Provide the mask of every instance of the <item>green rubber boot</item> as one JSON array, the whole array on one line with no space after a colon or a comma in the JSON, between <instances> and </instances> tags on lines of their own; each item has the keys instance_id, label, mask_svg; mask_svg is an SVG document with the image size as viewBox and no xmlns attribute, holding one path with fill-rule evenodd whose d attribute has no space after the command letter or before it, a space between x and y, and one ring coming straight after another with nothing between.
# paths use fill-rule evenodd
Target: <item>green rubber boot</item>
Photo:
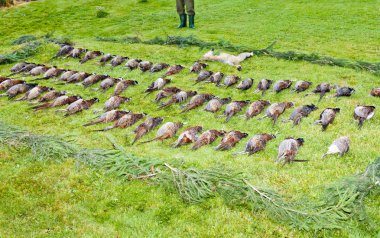
<instances>
[{"instance_id":1,"label":"green rubber boot","mask_svg":"<svg viewBox=\"0 0 380 238\"><path fill-rule=\"evenodd\" d=\"M194 15L189 15L189 28L195 29L193 28L195 28L194 21Z\"/></svg>"},{"instance_id":2,"label":"green rubber boot","mask_svg":"<svg viewBox=\"0 0 380 238\"><path fill-rule=\"evenodd\" d=\"M180 23L177 28L183 28L187 26L186 23L187 19L187 15L186 14L182 14L178 16L180 17Z\"/></svg>"}]
</instances>

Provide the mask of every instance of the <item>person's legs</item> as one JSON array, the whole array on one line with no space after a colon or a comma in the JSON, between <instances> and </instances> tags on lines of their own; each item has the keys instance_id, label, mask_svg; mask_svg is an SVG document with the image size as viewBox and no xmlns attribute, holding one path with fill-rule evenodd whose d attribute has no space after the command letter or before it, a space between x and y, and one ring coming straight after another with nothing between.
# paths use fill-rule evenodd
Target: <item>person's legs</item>
<instances>
[{"instance_id":1,"label":"person's legs","mask_svg":"<svg viewBox=\"0 0 380 238\"><path fill-rule=\"evenodd\" d=\"M194 28L195 27L194 22L195 11L194 10L194 0L185 0L186 9L187 13L189 16L189 26L190 28Z\"/></svg>"},{"instance_id":2,"label":"person's legs","mask_svg":"<svg viewBox=\"0 0 380 238\"><path fill-rule=\"evenodd\" d=\"M185 5L185 0L176 0L177 13L179 14L180 20L180 25L177 27L180 28L186 27L186 22Z\"/></svg>"}]
</instances>

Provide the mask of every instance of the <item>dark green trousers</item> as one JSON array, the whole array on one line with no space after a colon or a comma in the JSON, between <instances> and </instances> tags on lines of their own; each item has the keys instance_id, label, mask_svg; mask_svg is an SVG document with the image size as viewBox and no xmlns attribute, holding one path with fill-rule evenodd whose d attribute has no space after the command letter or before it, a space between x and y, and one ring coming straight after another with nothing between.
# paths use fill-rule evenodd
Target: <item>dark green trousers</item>
<instances>
[{"instance_id":1,"label":"dark green trousers","mask_svg":"<svg viewBox=\"0 0 380 238\"><path fill-rule=\"evenodd\" d=\"M194 0L176 0L176 4L178 15L185 14L185 6L186 8L187 15L195 15L194 6Z\"/></svg>"}]
</instances>

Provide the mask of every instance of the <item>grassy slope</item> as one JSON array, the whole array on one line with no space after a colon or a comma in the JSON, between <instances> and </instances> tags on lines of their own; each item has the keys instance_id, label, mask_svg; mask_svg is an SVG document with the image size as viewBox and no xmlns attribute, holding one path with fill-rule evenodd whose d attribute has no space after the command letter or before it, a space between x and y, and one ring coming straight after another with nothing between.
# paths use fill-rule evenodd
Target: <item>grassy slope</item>
<instances>
[{"instance_id":1,"label":"grassy slope","mask_svg":"<svg viewBox=\"0 0 380 238\"><path fill-rule=\"evenodd\" d=\"M147 59L156 62L181 63L188 66L202 54L197 48L179 49L175 47L113 44L94 41L95 36L111 36L138 35L146 39L167 34L195 35L202 39L213 40L225 39L237 44L250 45L260 49L277 38L281 49L287 50L291 49L359 60L378 60L379 49L376 43L376 2L358 3L315 3L309 6L311 10L306 9L302 3L251 3L249 7L242 7L235 1L199 4L197 18L199 22L197 31L173 29L177 20L171 1L165 1L144 3L117 1L108 4L97 1L43 1L1 12L0 41L5 42L0 48L0 52L8 52L15 47L8 44L13 38L26 34L42 35L55 29L55 35L66 35L79 45L112 53ZM140 156L158 157L170 162L185 161L186 166L208 167L222 164L250 175L254 184L269 185L290 196L307 196L318 197L322 186L343 176L359 172L378 155L380 142L376 135L380 128L379 117L374 117L359 134L352 118L352 111L356 104L378 104L378 100L367 96L370 88L378 85L378 78L367 73L347 69L281 61L265 58L253 58L243 64L244 71L238 74L234 69L214 63L210 64L210 69L257 79L267 77L275 80L287 78L311 80L315 83L329 81L341 86L353 86L358 91L350 100L324 100L318 104L319 110L303 121L300 127L292 128L290 124L279 123L278 127L272 128L267 120L259 122L255 119L246 122L240 117L235 117L227 124L198 109L180 116L178 105L164 111L156 111L152 102L153 94L145 99L139 93L160 75L141 74L137 71L128 73L120 67L113 69L108 67L100 68L92 62L80 66L76 60L54 60L51 64L69 68L126 77L139 80L140 85L127 90L125 94L133 98L132 102L122 107L134 111L143 111L155 116L167 116L166 121L182 120L189 126L200 123L206 128L240 129L252 135L261 132L279 132L278 140L270 142L266 151L251 157L232 157L231 154L244 148L245 140L230 152L214 152L211 146L192 153L187 147L175 150L169 147L171 142L155 143L145 146L126 147ZM56 236L90 234L127 236L132 229L144 236L162 234L174 235L245 236L249 234L264 236L312 236L312 233L301 233L272 222L262 214L251 215L249 211L227 208L216 199L199 206L187 206L161 189L151 187L139 182L126 184L84 169L76 172L72 163L56 164L42 164L25 161L25 155L15 155L4 150L1 162L1 180L7 179L1 188L0 212L2 232L7 235L32 233L43 236L49 227ZM10 103L6 100L0 99L0 118L40 133L57 134L73 133L79 142L85 146L110 147L102 133L89 133L90 129L79 126L95 116L89 111L66 119L52 111L29 113L27 103ZM287 136L303 136L306 143L299 156L312 161L305 164L296 164L280 169L273 164L279 142ZM323 161L318 159L333 140L340 135L350 135L352 140L352 151L343 159L333 158ZM342 110L335 123L326 132L320 133L320 127L311 125L322 109L338 105ZM200 92L211 92L219 96L231 96L235 99L259 99L251 90L244 92L201 84L196 88ZM102 101L93 108L100 108L112 91L103 94L73 85L58 86L50 82L42 82L47 85L81 95L87 98L97 95ZM264 97L273 102L291 100L298 105L317 102L317 96L304 97L284 92L278 95L269 93ZM368 229L361 224L348 224L345 230L326 235L373 235L376 231ZM132 129L108 131L124 146L132 139ZM49 45L30 61L47 62L57 49L55 45ZM173 78L176 86L190 89L192 83L188 81L195 76L184 72ZM111 14L107 19L95 19L95 8L99 5L104 6ZM369 201L369 214L378 224L379 218L375 208L379 206L379 201ZM0 66L0 75L8 74L10 65ZM237 17L242 24L226 21ZM8 202L12 197L17 197L10 207ZM157 28L156 17L160 19L160 24ZM8 219L15 219L14 223L7 223ZM154 137L154 133L150 133L146 138ZM283 118L289 115L289 110Z\"/></svg>"}]
</instances>

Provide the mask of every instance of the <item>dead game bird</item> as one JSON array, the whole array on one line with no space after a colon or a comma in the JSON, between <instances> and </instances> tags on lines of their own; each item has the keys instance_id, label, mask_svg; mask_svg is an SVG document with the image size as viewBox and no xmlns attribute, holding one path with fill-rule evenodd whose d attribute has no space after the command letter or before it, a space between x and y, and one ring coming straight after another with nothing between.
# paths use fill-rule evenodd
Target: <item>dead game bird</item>
<instances>
[{"instance_id":1,"label":"dead game bird","mask_svg":"<svg viewBox=\"0 0 380 238\"><path fill-rule=\"evenodd\" d=\"M88 51L88 53L87 51L85 55L80 61L81 65L82 64L88 61L100 56L104 54L103 52L97 51Z\"/></svg>"},{"instance_id":2,"label":"dead game bird","mask_svg":"<svg viewBox=\"0 0 380 238\"><path fill-rule=\"evenodd\" d=\"M64 116L66 117L90 108L91 106L97 102L99 102L99 99L97 98L93 98L88 100L80 99L72 103L65 109L63 110L66 112Z\"/></svg>"},{"instance_id":3,"label":"dead game bird","mask_svg":"<svg viewBox=\"0 0 380 238\"><path fill-rule=\"evenodd\" d=\"M226 134L226 131L222 130L207 130L198 137L198 138L194 143L192 147L192 150L196 150L203 146L211 144L215 141L218 137L223 136Z\"/></svg>"},{"instance_id":4,"label":"dead game bird","mask_svg":"<svg viewBox=\"0 0 380 238\"><path fill-rule=\"evenodd\" d=\"M273 87L273 91L277 93L278 93L288 88L292 85L292 81L290 80L280 80L276 82Z\"/></svg>"},{"instance_id":5,"label":"dead game bird","mask_svg":"<svg viewBox=\"0 0 380 238\"><path fill-rule=\"evenodd\" d=\"M110 76L106 75L102 75L94 74L92 75L91 75L85 78L82 83L83 86L86 87L90 86L97 83L98 82Z\"/></svg>"},{"instance_id":6,"label":"dead game bird","mask_svg":"<svg viewBox=\"0 0 380 238\"><path fill-rule=\"evenodd\" d=\"M300 80L301 81L297 81L294 88L293 87L292 92L294 92L299 93L307 90L312 84L312 82L311 82Z\"/></svg>"},{"instance_id":7,"label":"dead game bird","mask_svg":"<svg viewBox=\"0 0 380 238\"><path fill-rule=\"evenodd\" d=\"M155 101L158 102L164 98L171 96L181 91L182 90L176 87L167 87L163 89L158 92L156 96Z\"/></svg>"},{"instance_id":8,"label":"dead game bird","mask_svg":"<svg viewBox=\"0 0 380 238\"><path fill-rule=\"evenodd\" d=\"M21 63L17 63L9 70L13 73L17 72L19 71L23 68L28 64L30 63L24 62L19 62Z\"/></svg>"},{"instance_id":9,"label":"dead game bird","mask_svg":"<svg viewBox=\"0 0 380 238\"><path fill-rule=\"evenodd\" d=\"M75 74L79 72L77 71L72 71L70 70L65 72L60 76L59 81L68 81L69 78Z\"/></svg>"},{"instance_id":10,"label":"dead game bird","mask_svg":"<svg viewBox=\"0 0 380 238\"><path fill-rule=\"evenodd\" d=\"M163 122L163 118L162 117L158 117L154 118L150 117L148 118L134 130L135 136L135 137L132 143L133 144L138 140L144 136L146 134L152 130Z\"/></svg>"},{"instance_id":11,"label":"dead game bird","mask_svg":"<svg viewBox=\"0 0 380 238\"><path fill-rule=\"evenodd\" d=\"M342 136L334 141L329 147L327 152L322 156L322 159L329 155L339 153L341 157L349 151L350 144L350 140L349 137L345 136Z\"/></svg>"},{"instance_id":12,"label":"dead game bird","mask_svg":"<svg viewBox=\"0 0 380 238\"><path fill-rule=\"evenodd\" d=\"M380 97L380 88L373 88L370 93L371 96L376 97Z\"/></svg>"},{"instance_id":13,"label":"dead game bird","mask_svg":"<svg viewBox=\"0 0 380 238\"><path fill-rule=\"evenodd\" d=\"M111 61L111 66L114 67L121 65L121 64L127 60L128 60L128 57L119 56L115 56Z\"/></svg>"},{"instance_id":14,"label":"dead game bird","mask_svg":"<svg viewBox=\"0 0 380 238\"><path fill-rule=\"evenodd\" d=\"M310 104L312 105L306 105L298 107L294 110L290 116L289 120L293 121L293 126L298 125L303 117L307 117L310 116L308 115L319 108L314 105L315 104Z\"/></svg>"},{"instance_id":15,"label":"dead game bird","mask_svg":"<svg viewBox=\"0 0 380 238\"><path fill-rule=\"evenodd\" d=\"M336 87L334 86L333 86L328 83L322 83L318 85L317 86L312 92L312 93L304 95L307 96L311 94L319 93L320 94L319 101L321 101L321 100L327 92L330 92L332 88Z\"/></svg>"},{"instance_id":16,"label":"dead game bird","mask_svg":"<svg viewBox=\"0 0 380 238\"><path fill-rule=\"evenodd\" d=\"M236 88L240 90L246 90L251 88L253 84L253 80L252 78L248 78L240 82Z\"/></svg>"},{"instance_id":17,"label":"dead game bird","mask_svg":"<svg viewBox=\"0 0 380 238\"><path fill-rule=\"evenodd\" d=\"M34 68L39 66L41 65L37 65L33 63L27 63L26 65L17 71L14 72L7 76L8 77L9 77L16 74L23 73L27 73L33 69Z\"/></svg>"},{"instance_id":18,"label":"dead game bird","mask_svg":"<svg viewBox=\"0 0 380 238\"><path fill-rule=\"evenodd\" d=\"M355 91L355 89L348 87L341 87L337 89L336 92L333 97L350 97Z\"/></svg>"},{"instance_id":19,"label":"dead game bird","mask_svg":"<svg viewBox=\"0 0 380 238\"><path fill-rule=\"evenodd\" d=\"M215 97L214 95L210 94L198 94L194 96L193 96L188 104L184 106L183 111L182 109L181 113L187 112L201 106L206 102L209 101Z\"/></svg>"},{"instance_id":20,"label":"dead game bird","mask_svg":"<svg viewBox=\"0 0 380 238\"><path fill-rule=\"evenodd\" d=\"M179 147L183 145L195 142L198 139L197 134L201 132L203 129L203 127L199 126L195 126L185 130L185 131L180 134L177 140L173 146L175 148Z\"/></svg>"},{"instance_id":21,"label":"dead game bird","mask_svg":"<svg viewBox=\"0 0 380 238\"><path fill-rule=\"evenodd\" d=\"M199 83L200 82L204 81L210 77L212 77L210 76L214 73L211 71L201 71L198 75L196 79L195 80L195 84Z\"/></svg>"},{"instance_id":22,"label":"dead game bird","mask_svg":"<svg viewBox=\"0 0 380 238\"><path fill-rule=\"evenodd\" d=\"M158 140L162 141L166 139L172 138L177 132L182 126L183 128L183 123L179 122L168 122L166 123L160 127L156 134L156 138L152 139L141 143L147 143Z\"/></svg>"},{"instance_id":23,"label":"dead game bird","mask_svg":"<svg viewBox=\"0 0 380 238\"><path fill-rule=\"evenodd\" d=\"M115 87L114 92L114 96L117 96L123 93L129 86L133 86L138 84L138 81L130 80L122 80L118 82Z\"/></svg>"},{"instance_id":24,"label":"dead game bird","mask_svg":"<svg viewBox=\"0 0 380 238\"><path fill-rule=\"evenodd\" d=\"M74 47L70 45L62 45L60 49L56 55L52 57L54 58L52 59L59 57L67 55L74 49Z\"/></svg>"},{"instance_id":25,"label":"dead game bird","mask_svg":"<svg viewBox=\"0 0 380 238\"><path fill-rule=\"evenodd\" d=\"M46 102L54 100L57 98L66 94L66 92L61 92L53 90L48 92L39 99L38 102Z\"/></svg>"},{"instance_id":26,"label":"dead game bird","mask_svg":"<svg viewBox=\"0 0 380 238\"><path fill-rule=\"evenodd\" d=\"M119 106L123 103L129 102L131 99L131 98L119 96L112 96L106 101L103 107L103 110L108 111L110 111L119 108Z\"/></svg>"},{"instance_id":27,"label":"dead game bird","mask_svg":"<svg viewBox=\"0 0 380 238\"><path fill-rule=\"evenodd\" d=\"M45 73L49 68L50 67L44 66L39 66L35 67L27 73L32 76L37 76Z\"/></svg>"},{"instance_id":28,"label":"dead game bird","mask_svg":"<svg viewBox=\"0 0 380 238\"><path fill-rule=\"evenodd\" d=\"M67 57L76 58L80 58L81 54L88 51L87 49L81 48L74 48L67 56Z\"/></svg>"},{"instance_id":29,"label":"dead game bird","mask_svg":"<svg viewBox=\"0 0 380 238\"><path fill-rule=\"evenodd\" d=\"M52 88L45 86L36 86L34 87L25 93L25 95L21 98L16 100L16 101L29 100L33 100L39 97L41 94L50 90L52 90Z\"/></svg>"},{"instance_id":30,"label":"dead game bird","mask_svg":"<svg viewBox=\"0 0 380 238\"><path fill-rule=\"evenodd\" d=\"M162 78L158 78L158 79L148 86L148 88L143 92L146 93L150 93L154 91L162 89L165 85L171 82L171 79Z\"/></svg>"},{"instance_id":31,"label":"dead game bird","mask_svg":"<svg viewBox=\"0 0 380 238\"><path fill-rule=\"evenodd\" d=\"M235 156L241 154L246 154L251 155L265 149L267 142L271 140L276 138L276 136L271 134L263 133L264 134L260 134L256 135L250 139L247 143L244 151L234 154Z\"/></svg>"},{"instance_id":32,"label":"dead game bird","mask_svg":"<svg viewBox=\"0 0 380 238\"><path fill-rule=\"evenodd\" d=\"M162 104L159 108L160 109L171 106L172 104L176 103L180 103L185 102L188 98L196 95L198 93L195 91L181 91L172 96L172 98L167 102Z\"/></svg>"},{"instance_id":33,"label":"dead game bird","mask_svg":"<svg viewBox=\"0 0 380 238\"><path fill-rule=\"evenodd\" d=\"M13 86L17 85L18 84L22 84L27 83L23 80L9 79L6 80L0 83L0 91L7 90Z\"/></svg>"},{"instance_id":34,"label":"dead game bird","mask_svg":"<svg viewBox=\"0 0 380 238\"><path fill-rule=\"evenodd\" d=\"M106 123L111 122L117 120L130 112L126 111L110 110L112 111L108 111L99 116L94 120L88 123L83 125L85 127L101 123Z\"/></svg>"},{"instance_id":35,"label":"dead game bird","mask_svg":"<svg viewBox=\"0 0 380 238\"><path fill-rule=\"evenodd\" d=\"M100 58L99 63L102 67L103 66L114 57L115 57L115 56L109 53L105 54Z\"/></svg>"},{"instance_id":36,"label":"dead game bird","mask_svg":"<svg viewBox=\"0 0 380 238\"><path fill-rule=\"evenodd\" d=\"M148 71L152 68L153 64L152 62L148 61L142 61L139 63L139 67L142 72L144 72Z\"/></svg>"},{"instance_id":37,"label":"dead game bird","mask_svg":"<svg viewBox=\"0 0 380 238\"><path fill-rule=\"evenodd\" d=\"M116 78L108 77L104 79L100 84L100 90L101 88L103 93L113 86L118 82L122 80L121 78Z\"/></svg>"},{"instance_id":38,"label":"dead game bird","mask_svg":"<svg viewBox=\"0 0 380 238\"><path fill-rule=\"evenodd\" d=\"M79 72L77 73L76 73L71 76L67 79L66 83L75 83L83 81L83 80L91 75L91 74L84 72Z\"/></svg>"},{"instance_id":39,"label":"dead game bird","mask_svg":"<svg viewBox=\"0 0 380 238\"><path fill-rule=\"evenodd\" d=\"M0 83L1 83L9 79L8 77L0 76Z\"/></svg>"},{"instance_id":40,"label":"dead game bird","mask_svg":"<svg viewBox=\"0 0 380 238\"><path fill-rule=\"evenodd\" d=\"M267 100L259 100L254 102L249 106L249 107L245 114L247 120L260 114L265 108L266 107L270 105L270 102Z\"/></svg>"},{"instance_id":41,"label":"dead game bird","mask_svg":"<svg viewBox=\"0 0 380 238\"><path fill-rule=\"evenodd\" d=\"M137 68L138 68L140 62L142 62L142 60L140 59L130 59L130 61L129 59L125 65L125 67L131 70L133 70Z\"/></svg>"},{"instance_id":42,"label":"dead game bird","mask_svg":"<svg viewBox=\"0 0 380 238\"><path fill-rule=\"evenodd\" d=\"M177 74L182 71L185 67L181 65L172 65L174 66L170 66L166 73L165 72L164 77L167 76L173 75Z\"/></svg>"},{"instance_id":43,"label":"dead game bird","mask_svg":"<svg viewBox=\"0 0 380 238\"><path fill-rule=\"evenodd\" d=\"M231 98L229 97L227 98L221 98L223 99L218 98L214 98L208 102L204 109L204 110L208 112L215 113L220 110L221 107L226 104L231 102Z\"/></svg>"},{"instance_id":44,"label":"dead game bird","mask_svg":"<svg viewBox=\"0 0 380 238\"><path fill-rule=\"evenodd\" d=\"M315 121L314 125L315 124L321 124L322 126L322 131L325 131L327 128L329 124L333 123L334 120L336 116L336 114L340 112L340 108L328 108L324 110L323 110L321 114L320 115L319 120Z\"/></svg>"},{"instance_id":45,"label":"dead game bird","mask_svg":"<svg viewBox=\"0 0 380 238\"><path fill-rule=\"evenodd\" d=\"M375 112L375 106L357 106L354 111L354 119L359 121L359 129L361 129L365 120L369 120L370 119L374 116Z\"/></svg>"},{"instance_id":46,"label":"dead game bird","mask_svg":"<svg viewBox=\"0 0 380 238\"><path fill-rule=\"evenodd\" d=\"M132 112L128 113L119 118L113 125L100 130L94 130L97 131L106 131L111 130L117 128L127 128L133 125L138 121L142 119L142 118L147 115L144 113L130 113Z\"/></svg>"},{"instance_id":47,"label":"dead game bird","mask_svg":"<svg viewBox=\"0 0 380 238\"><path fill-rule=\"evenodd\" d=\"M230 103L226 106L226 108L224 112L224 115L226 118L225 122L228 122L232 116L233 116L242 110L242 108L246 106L246 105L250 103L249 99L244 101L234 101Z\"/></svg>"},{"instance_id":48,"label":"dead game bird","mask_svg":"<svg viewBox=\"0 0 380 238\"><path fill-rule=\"evenodd\" d=\"M304 143L304 139L302 138L298 138L296 139L289 137L280 143L278 151L277 162L283 162L283 166L288 163L295 162L305 162L308 160L296 160L295 158L297 154L299 149Z\"/></svg>"},{"instance_id":49,"label":"dead game bird","mask_svg":"<svg viewBox=\"0 0 380 238\"><path fill-rule=\"evenodd\" d=\"M222 140L219 145L214 149L217 150L222 150L220 151L228 150L233 147L242 139L247 137L248 135L249 134L238 131L231 131L224 135L224 136Z\"/></svg>"},{"instance_id":50,"label":"dead game bird","mask_svg":"<svg viewBox=\"0 0 380 238\"><path fill-rule=\"evenodd\" d=\"M227 76L224 81L224 85L227 87L229 87L237 83L240 79L240 77L233 75L231 76Z\"/></svg>"},{"instance_id":51,"label":"dead game bird","mask_svg":"<svg viewBox=\"0 0 380 238\"><path fill-rule=\"evenodd\" d=\"M208 66L208 64L202 63L198 61L196 61L190 68L190 73L195 72L193 73L198 73L202 70Z\"/></svg>"},{"instance_id":52,"label":"dead game bird","mask_svg":"<svg viewBox=\"0 0 380 238\"><path fill-rule=\"evenodd\" d=\"M212 75L211 76L209 80L212 84L213 83L217 86L219 86L224 76L224 73L220 72L217 72Z\"/></svg>"},{"instance_id":53,"label":"dead game bird","mask_svg":"<svg viewBox=\"0 0 380 238\"><path fill-rule=\"evenodd\" d=\"M266 111L266 115L262 118L268 117L272 119L273 123L273 125L275 125L279 116L285 112L285 110L294 106L294 103L290 102L282 102L280 103L275 103L270 106Z\"/></svg>"},{"instance_id":54,"label":"dead game bird","mask_svg":"<svg viewBox=\"0 0 380 238\"><path fill-rule=\"evenodd\" d=\"M76 101L81 99L81 97L79 96L68 96L64 95L57 98L51 103L47 103L40 105L32 107L35 111L40 110L46 109L49 108L58 107L70 104Z\"/></svg>"},{"instance_id":55,"label":"dead game bird","mask_svg":"<svg viewBox=\"0 0 380 238\"><path fill-rule=\"evenodd\" d=\"M57 77L62 74L62 73L66 71L64 69L60 69L54 66L55 67L53 67L49 69L44 73L43 77L34 79L35 80L44 80L52 78Z\"/></svg>"},{"instance_id":56,"label":"dead game bird","mask_svg":"<svg viewBox=\"0 0 380 238\"><path fill-rule=\"evenodd\" d=\"M168 68L171 65L164 63L159 63L155 65L150 69L151 74L152 73L159 72L163 70L164 69Z\"/></svg>"},{"instance_id":57,"label":"dead game bird","mask_svg":"<svg viewBox=\"0 0 380 238\"><path fill-rule=\"evenodd\" d=\"M262 79L258 84L256 91L257 92L261 91L262 93L262 97L268 89L269 89L273 82L272 80L264 79Z\"/></svg>"},{"instance_id":58,"label":"dead game bird","mask_svg":"<svg viewBox=\"0 0 380 238\"><path fill-rule=\"evenodd\" d=\"M0 96L8 96L8 99L11 99L22 93L24 93L30 90L36 86L38 85L36 84L30 84L24 83L26 84L17 84L9 88L4 94Z\"/></svg>"}]
</instances>

